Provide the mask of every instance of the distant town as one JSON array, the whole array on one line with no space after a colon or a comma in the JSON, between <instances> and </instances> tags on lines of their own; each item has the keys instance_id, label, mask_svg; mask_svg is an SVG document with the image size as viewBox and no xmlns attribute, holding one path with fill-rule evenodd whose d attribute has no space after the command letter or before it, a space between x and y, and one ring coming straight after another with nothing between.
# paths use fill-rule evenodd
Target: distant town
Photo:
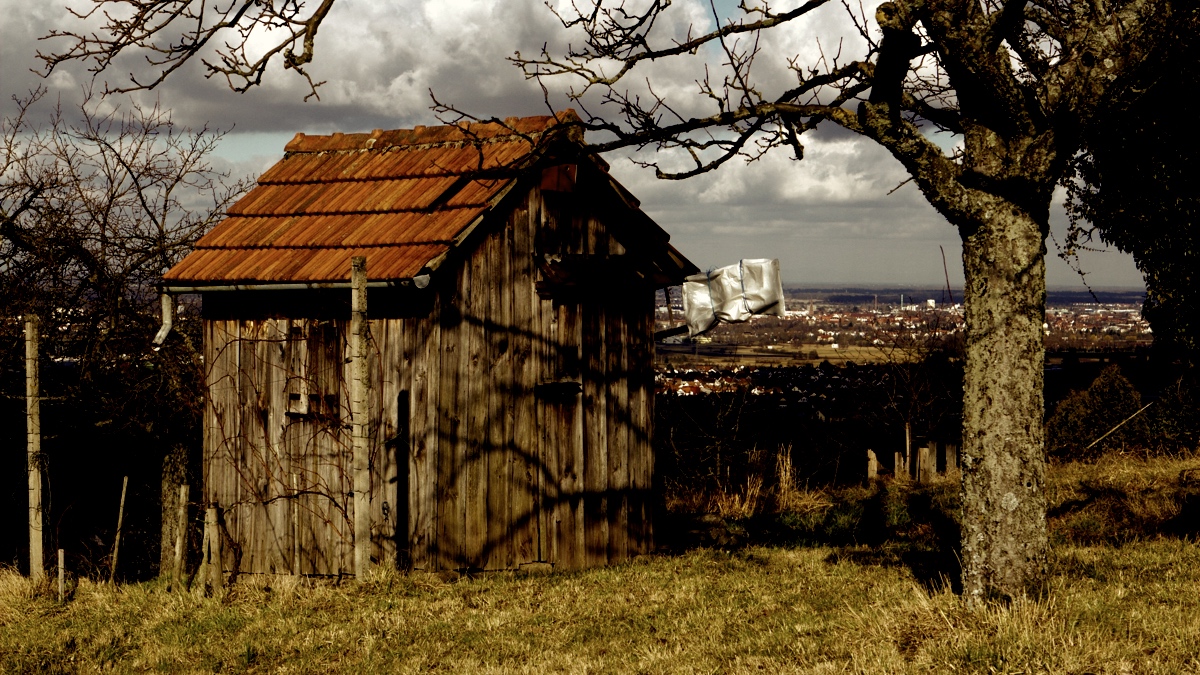
<instances>
[{"instance_id":1,"label":"distant town","mask_svg":"<svg viewBox=\"0 0 1200 675\"><path fill-rule=\"evenodd\" d=\"M961 291L909 289L810 289L785 287L787 315L756 317L745 323L723 323L707 333L690 338L686 335L668 337L658 344L659 362L669 365L791 365L808 361L829 361L834 364L906 360L936 348L951 346L960 339L965 326ZM1144 293L1137 291L1051 291L1048 295L1045 330L1047 352L1077 351L1082 352L1132 351L1151 346L1152 332L1140 313ZM661 331L682 323L683 309L678 287L672 290L669 305L660 293L655 326Z\"/></svg>"}]
</instances>

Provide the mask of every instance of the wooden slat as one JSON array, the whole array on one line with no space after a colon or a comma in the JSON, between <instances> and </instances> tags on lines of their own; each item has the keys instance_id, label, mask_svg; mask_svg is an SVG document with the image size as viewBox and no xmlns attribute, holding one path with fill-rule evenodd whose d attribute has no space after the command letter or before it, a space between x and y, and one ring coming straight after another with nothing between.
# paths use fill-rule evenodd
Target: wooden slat
<instances>
[{"instance_id":1,"label":"wooden slat","mask_svg":"<svg viewBox=\"0 0 1200 675\"><path fill-rule=\"evenodd\" d=\"M279 344L274 318L262 321L257 356L262 376L259 395L259 418L263 426L263 451L267 458L264 513L264 529L266 533L266 568L269 573L283 573L288 569L287 553L287 518L278 505L286 495L286 463L280 443L277 412L282 402L282 389L285 385L276 354Z\"/></svg>"},{"instance_id":2,"label":"wooden slat","mask_svg":"<svg viewBox=\"0 0 1200 675\"><path fill-rule=\"evenodd\" d=\"M609 430L608 449L608 489L610 496L608 502L609 541L608 548L608 560L615 562L625 560L628 555L628 530L629 526L628 505L630 434L631 416L629 404L628 350L629 340L628 319L629 313L624 306L612 307L607 317L609 326L615 334L611 336L607 355L609 390L608 426Z\"/></svg>"},{"instance_id":3,"label":"wooden slat","mask_svg":"<svg viewBox=\"0 0 1200 675\"><path fill-rule=\"evenodd\" d=\"M367 349L369 388L369 425L371 480L371 526L372 538L371 557L379 563L394 567L397 555L395 534L399 475L396 460L396 443L387 441L395 438L397 426L397 399L403 372L394 361L402 352L396 328L397 320L375 319L368 322L369 337ZM371 317L371 305L368 301L368 317Z\"/></svg>"},{"instance_id":4,"label":"wooden slat","mask_svg":"<svg viewBox=\"0 0 1200 675\"><path fill-rule=\"evenodd\" d=\"M258 458L254 456L252 444L257 432L254 405L254 376L253 322L239 322L237 346L238 351L237 378L239 420L237 433L236 472L234 496L229 505L222 503L227 531L236 542L254 541L252 529L258 519L249 517L259 504L257 487L254 483L259 477L260 471ZM257 552L252 545L238 550L226 545L224 551L226 570L231 570L238 555L243 556L248 568L253 568Z\"/></svg>"},{"instance_id":5,"label":"wooden slat","mask_svg":"<svg viewBox=\"0 0 1200 675\"><path fill-rule=\"evenodd\" d=\"M333 523L329 520L335 510L331 508L333 500L341 501L335 493L336 485L330 485L327 468L335 439L331 437L328 429L322 429L315 420L307 417L299 429L302 455L306 458L307 487L310 492L307 513L311 535L309 549L313 565L313 574L332 575L340 568L340 554L332 537ZM317 321L308 321L305 333L307 360L307 371L305 375L308 385L310 412L313 416L325 414L325 402L320 382L326 378L327 360L322 328Z\"/></svg>"},{"instance_id":6,"label":"wooden slat","mask_svg":"<svg viewBox=\"0 0 1200 675\"><path fill-rule=\"evenodd\" d=\"M391 500L385 491L395 485L395 467L383 447L383 439L394 433L394 402L389 404L386 400L389 394L394 398L396 388L394 378L389 376L380 360L382 352L388 349L389 332L386 321L371 320L371 304L368 298L367 313L366 373L368 385L367 405L368 411L368 456L370 497L369 504L371 512L369 523L371 539L368 555L373 564L384 564L385 559L389 561L394 559L394 551L391 524Z\"/></svg>"},{"instance_id":7,"label":"wooden slat","mask_svg":"<svg viewBox=\"0 0 1200 675\"><path fill-rule=\"evenodd\" d=\"M488 442L488 392L493 386L485 386L485 379L490 377L487 345L483 322L488 313L489 296L487 288L491 274L486 253L486 245L475 250L470 257L470 278L462 299L464 321L462 325L467 344L466 359L459 367L467 385L464 414L467 418L467 441L464 450L464 464L461 476L462 492L465 496L464 525L464 550L465 564L471 568L483 569L487 566L488 534L487 494Z\"/></svg>"},{"instance_id":8,"label":"wooden slat","mask_svg":"<svg viewBox=\"0 0 1200 675\"><path fill-rule=\"evenodd\" d=\"M589 424L585 487L587 495L586 516L588 564L594 565L606 562L609 536L608 501L609 448L612 430L609 422L611 389L609 385L609 371L608 354L610 347L612 326L602 306L597 303L592 308L591 319L592 323L591 330L595 338L588 357L588 368L593 379L591 386L591 399L589 403Z\"/></svg>"},{"instance_id":9,"label":"wooden slat","mask_svg":"<svg viewBox=\"0 0 1200 675\"><path fill-rule=\"evenodd\" d=\"M570 569L578 569L582 560L581 535L575 513L581 507L582 475L577 476L574 471L573 432L574 403L565 396L557 395L547 403L547 423L552 442L545 452L547 474L557 477L558 494L552 513L553 528L551 532L559 566ZM557 299L542 303L543 310L551 316L551 330L547 335L547 368L544 381L560 383L569 379L569 361L573 355L568 300ZM546 200L547 217L543 219L543 228L553 228L555 232L543 234L542 239L547 242L548 252L563 255L575 252L573 238L573 220L569 209L563 209L561 201Z\"/></svg>"},{"instance_id":10,"label":"wooden slat","mask_svg":"<svg viewBox=\"0 0 1200 675\"><path fill-rule=\"evenodd\" d=\"M305 460L305 485L309 493L303 517L307 515L309 535L308 549L312 564L312 574L328 575L334 573L338 566L331 536L330 510L331 490L324 468L332 441L327 433L321 433L316 422L307 417L298 427L298 440L302 446L300 451ZM312 415L323 414L324 404L319 383L326 362L321 337L322 330L316 321L307 321L304 333L306 344L305 349L307 356L305 376Z\"/></svg>"},{"instance_id":11,"label":"wooden slat","mask_svg":"<svg viewBox=\"0 0 1200 675\"><path fill-rule=\"evenodd\" d=\"M537 463L538 493L538 546L542 559L557 565L570 568L573 551L569 544L565 548L562 541L567 538L563 531L564 525L561 521L561 501L568 496L572 486L564 483L560 470L561 405L546 396L544 392L536 396L538 441ZM557 378L558 317L552 301L534 296L534 319L533 352L536 362L535 381L537 385L543 385ZM552 231L547 231L547 226L553 226L555 215L536 190L531 198L535 200L536 208L543 211L543 217L533 219L534 255L539 257L560 251L553 248ZM534 272L533 281L540 281L540 272ZM569 529L573 523L566 523L565 527Z\"/></svg>"},{"instance_id":12,"label":"wooden slat","mask_svg":"<svg viewBox=\"0 0 1200 675\"><path fill-rule=\"evenodd\" d=\"M332 516L341 517L333 506L344 502L336 493L341 480L331 484L328 468L337 438L313 418L307 418L300 430L300 440L305 446L301 451L307 460L307 486L311 493L307 511L312 539L307 549L312 557L312 574L335 574L341 566L340 543L334 538L335 526ZM305 379L308 383L308 399L312 416L324 416L326 407L322 382L328 379L329 360L322 335L324 331L318 321L308 321L305 333L305 349L308 355Z\"/></svg>"},{"instance_id":13,"label":"wooden slat","mask_svg":"<svg viewBox=\"0 0 1200 675\"><path fill-rule=\"evenodd\" d=\"M239 323L237 346L238 351L237 372L238 409L239 413L236 462L235 497L228 503L222 503L227 531L239 547L223 546L227 570L232 569L238 556L243 558L235 563L245 569L254 569L261 553L256 549L260 540L253 528L262 521L256 516L260 503L261 458L255 447L256 440L261 437L256 418L256 397L254 376L256 369L254 346L254 322L244 320Z\"/></svg>"},{"instance_id":14,"label":"wooden slat","mask_svg":"<svg viewBox=\"0 0 1200 675\"><path fill-rule=\"evenodd\" d=\"M291 457L285 441L285 429L287 425L287 380L286 347L290 322L281 318L273 321L274 341L271 347L271 358L273 366L273 384L270 416L272 428L272 441L279 463L276 494L280 497L273 506L272 520L281 538L280 548L282 556L280 573L288 573L294 569L294 554L295 550L291 476L292 472Z\"/></svg>"},{"instance_id":15,"label":"wooden slat","mask_svg":"<svg viewBox=\"0 0 1200 675\"><path fill-rule=\"evenodd\" d=\"M223 424L224 454L221 467L221 481L214 497L220 505L226 532L235 537L239 536L236 504L240 502L241 475L239 470L243 457L241 382L241 321L229 321L223 373L228 387L225 399L225 410ZM234 553L231 547L224 547L221 563L223 572L231 570Z\"/></svg>"},{"instance_id":16,"label":"wooden slat","mask_svg":"<svg viewBox=\"0 0 1200 675\"><path fill-rule=\"evenodd\" d=\"M204 494L206 505L221 501L226 495L234 475L232 450L235 439L237 419L235 369L236 361L233 357L234 346L231 331L231 321L212 321L207 323L206 338L206 363L209 367L208 378L209 401L206 407L210 414L209 423L206 429L205 476Z\"/></svg>"},{"instance_id":17,"label":"wooden slat","mask_svg":"<svg viewBox=\"0 0 1200 675\"><path fill-rule=\"evenodd\" d=\"M224 404L224 386L220 379L222 371L219 361L222 357L224 326L222 321L204 321L204 361L206 368L206 394L202 471L203 486L202 501L206 504L213 499L220 478L218 474L219 456L223 442L223 432L221 414Z\"/></svg>"},{"instance_id":18,"label":"wooden slat","mask_svg":"<svg viewBox=\"0 0 1200 675\"><path fill-rule=\"evenodd\" d=\"M586 458L585 451L584 410L582 390L565 402L568 408L564 411L561 473L571 484L571 495L562 518L571 522L571 534L574 566L578 567L586 563L586 537L584 505ZM560 331L564 363L563 379L581 383L583 353L582 348L583 318L581 305L577 303L563 304L560 310Z\"/></svg>"},{"instance_id":19,"label":"wooden slat","mask_svg":"<svg viewBox=\"0 0 1200 675\"><path fill-rule=\"evenodd\" d=\"M349 408L342 366L349 355L346 337L347 320L317 322L309 332L310 386L319 398L310 405L319 409L312 422L314 465L313 488L319 493L313 503L314 531L314 553L319 553L320 566L315 570L318 574L339 575L352 571L352 514L349 494L352 489L350 469L351 455L349 433L342 428L346 422Z\"/></svg>"},{"instance_id":20,"label":"wooden slat","mask_svg":"<svg viewBox=\"0 0 1200 675\"><path fill-rule=\"evenodd\" d=\"M242 448L243 456L241 468L242 500L237 510L239 523L239 543L242 557L241 570L256 572L269 567L269 559L266 502L269 493L268 456L265 445L266 433L260 409L264 392L262 386L265 382L266 369L260 356L262 321L248 321L244 323L242 349L243 359L241 371L243 427Z\"/></svg>"},{"instance_id":21,"label":"wooden slat","mask_svg":"<svg viewBox=\"0 0 1200 675\"><path fill-rule=\"evenodd\" d=\"M606 558L609 538L607 510L609 426L608 422L609 398L607 349L610 342L608 317L603 303L595 299L589 301L586 311L588 324L584 333L590 341L585 350L587 375L585 386L587 413L585 489L587 494L585 523L590 564L600 564ZM606 254L609 246L608 237L599 222L589 218L587 222L587 246L589 254Z\"/></svg>"},{"instance_id":22,"label":"wooden slat","mask_svg":"<svg viewBox=\"0 0 1200 675\"><path fill-rule=\"evenodd\" d=\"M226 349L228 354L227 371L231 389L227 399L226 426L225 424L227 457L224 469L225 476L220 497L220 518L224 523L224 531L234 537L239 537L237 505L241 500L242 475L240 470L243 459L244 442L242 425L243 421L242 380L241 372L242 362L242 321L232 321L230 339ZM232 547L222 546L222 571L230 571L233 565L232 560L235 554Z\"/></svg>"},{"instance_id":23,"label":"wooden slat","mask_svg":"<svg viewBox=\"0 0 1200 675\"><path fill-rule=\"evenodd\" d=\"M331 443L330 460L327 468L332 494L340 499L340 509L330 509L330 518L333 528L332 538L340 549L341 554L335 574L352 574L355 569L353 557L354 526L353 521L353 502L352 443L348 426L350 409L347 364L350 358L349 319L331 322L332 329L326 332L324 338L329 346L328 379L322 382L323 393L337 399L336 407L341 422L328 435L335 441Z\"/></svg>"},{"instance_id":24,"label":"wooden slat","mask_svg":"<svg viewBox=\"0 0 1200 675\"><path fill-rule=\"evenodd\" d=\"M309 493L313 487L315 458L311 450L313 442L311 425L302 419L290 416L286 419L283 434L283 441L289 462L289 471L297 477L296 491L300 494L293 498L294 524L296 528L294 550L299 552L299 562L293 561L293 570L298 569L301 574L312 574L316 572L314 517L315 497ZM309 395L308 321L293 319L287 323L288 339L285 347L287 363L288 394L295 393L302 396L303 409L307 410Z\"/></svg>"},{"instance_id":25,"label":"wooden slat","mask_svg":"<svg viewBox=\"0 0 1200 675\"><path fill-rule=\"evenodd\" d=\"M411 428L412 424L413 356L415 346L414 337L405 319L395 319L390 322L398 352L391 353L384 360L386 366L397 370L397 390L394 403L395 409L394 419L396 439L393 447L385 447L384 451L391 455L396 468L397 481L392 494L393 500L394 540L396 563L404 570L412 564L409 549L410 521L409 501L412 483L410 460L412 441Z\"/></svg>"},{"instance_id":26,"label":"wooden slat","mask_svg":"<svg viewBox=\"0 0 1200 675\"><path fill-rule=\"evenodd\" d=\"M267 527L270 549L267 571L271 573L287 573L291 568L292 547L289 503L286 497L290 491L288 474L289 464L283 442L283 430L285 405L286 372L283 362L283 342L286 336L284 322L272 319L264 322L262 340L259 359L263 366L264 391L260 401L264 407L261 416L267 426L264 441L269 460L267 470Z\"/></svg>"},{"instance_id":27,"label":"wooden slat","mask_svg":"<svg viewBox=\"0 0 1200 675\"><path fill-rule=\"evenodd\" d=\"M586 564L586 523L584 503L586 463L583 396L581 391L569 400L570 407L565 418L563 456L563 474L570 479L573 493L569 503L569 511L562 516L572 522L572 546L574 553L574 565L578 567ZM577 298L563 304L560 313L562 326L560 330L562 349L562 371L559 377L579 383L582 388L583 350L583 305ZM573 212L569 214L570 231L567 240L567 252L574 255L584 254L590 245L587 221Z\"/></svg>"},{"instance_id":28,"label":"wooden slat","mask_svg":"<svg viewBox=\"0 0 1200 675\"><path fill-rule=\"evenodd\" d=\"M205 320L202 327L202 351L205 367L205 404L203 416L203 433L201 461L201 491L197 491L202 502L207 502L217 476L210 474L215 461L219 431L215 407L215 401L220 392L215 376L218 371L216 364L217 342L216 337L219 321Z\"/></svg>"},{"instance_id":29,"label":"wooden slat","mask_svg":"<svg viewBox=\"0 0 1200 675\"><path fill-rule=\"evenodd\" d=\"M236 411L236 389L232 366L235 362L230 357L231 344L230 321L214 321L212 325L212 353L210 362L209 387L213 410L211 453L206 459L207 473L204 487L205 507L220 502L226 491L232 476L231 466L232 462L231 450L232 438L230 411Z\"/></svg>"},{"instance_id":30,"label":"wooden slat","mask_svg":"<svg viewBox=\"0 0 1200 675\"><path fill-rule=\"evenodd\" d=\"M511 295L512 334L510 339L513 379L510 398L513 457L510 469L510 494L509 499L511 550L515 566L540 560L537 538L537 466L536 462L537 442L535 435L536 405L533 392L536 365L532 354L533 308L536 301L532 277L532 238L533 224L538 216L536 205L527 199L526 203L510 215L506 236L509 240L512 284L508 290Z\"/></svg>"},{"instance_id":31,"label":"wooden slat","mask_svg":"<svg viewBox=\"0 0 1200 675\"><path fill-rule=\"evenodd\" d=\"M535 449L533 457L535 488L536 548L539 560L544 560L554 564L560 564L556 530L552 515L557 505L558 494L557 475L553 471L554 458L547 455L548 449L553 443L553 436L545 397L537 393L535 388ZM535 298L536 305L533 312L534 326L531 337L531 359L534 364L533 382L535 387L545 381L547 376L547 358L545 353L550 324L541 307L543 303Z\"/></svg>"},{"instance_id":32,"label":"wooden slat","mask_svg":"<svg viewBox=\"0 0 1200 675\"><path fill-rule=\"evenodd\" d=\"M652 456L652 411L654 392L652 364L653 297L635 299L630 344L630 409L631 413L629 499L629 555L650 553L651 549L650 529L652 514L650 501Z\"/></svg>"},{"instance_id":33,"label":"wooden slat","mask_svg":"<svg viewBox=\"0 0 1200 675\"><path fill-rule=\"evenodd\" d=\"M507 222L503 230L490 234L485 242L487 279L487 329L486 334L487 356L487 388L486 527L486 541L484 569L511 569L510 540L509 490L511 457L508 422L505 402L513 396L513 375L510 355L511 323L511 293L505 291L511 286L507 230L511 227Z\"/></svg>"},{"instance_id":34,"label":"wooden slat","mask_svg":"<svg viewBox=\"0 0 1200 675\"><path fill-rule=\"evenodd\" d=\"M647 324L645 330L647 337L645 359L645 380L646 402L642 410L647 419L644 424L646 437L644 453L645 465L642 473L644 501L643 509L645 514L643 532L644 548L647 553L653 552L656 546L655 531L655 516L658 512L658 494L655 490L656 462L656 454L654 445L656 413L656 385L654 380L653 365L655 358L655 344L652 338L654 329L653 318L653 302L648 300L644 316Z\"/></svg>"},{"instance_id":35,"label":"wooden slat","mask_svg":"<svg viewBox=\"0 0 1200 675\"><path fill-rule=\"evenodd\" d=\"M260 414L259 405L263 393L260 385L265 369L258 356L262 321L245 321L243 325L242 343L241 386L242 426L241 501L237 509L239 525L238 541L242 558L241 570L256 571L267 566L267 555L264 526L266 518L267 474L267 458L264 447L265 431Z\"/></svg>"},{"instance_id":36,"label":"wooden slat","mask_svg":"<svg viewBox=\"0 0 1200 675\"><path fill-rule=\"evenodd\" d=\"M222 502L227 530L236 543L251 542L236 549L232 546L223 546L226 570L233 569L235 558L240 555L247 568L253 569L258 551L253 549L258 544L253 529L255 519L250 517L258 503L256 482L259 472L251 447L254 433L253 382L254 367L253 322L241 321L238 325L238 368L235 376L238 381L238 427L235 460L234 496L228 503Z\"/></svg>"},{"instance_id":37,"label":"wooden slat","mask_svg":"<svg viewBox=\"0 0 1200 675\"><path fill-rule=\"evenodd\" d=\"M415 404L415 351L418 344L415 340L415 330L410 319L397 319L390 322L398 351L390 353L384 362L397 371L398 390L396 398L396 440L394 448L386 448L385 451L393 455L396 463L397 479L394 497L397 563L402 568L406 569L413 564L412 544L413 524L413 497L416 486L413 470L413 412Z\"/></svg>"},{"instance_id":38,"label":"wooden slat","mask_svg":"<svg viewBox=\"0 0 1200 675\"><path fill-rule=\"evenodd\" d=\"M460 270L458 280L445 298L446 307L443 311L449 318L442 324L442 346L440 366L440 395L439 420L437 545L439 569L457 569L462 567L463 544L462 540L465 512L463 507L460 482L462 462L465 451L465 425L462 420L465 391L460 376L464 350L458 304L463 290L464 276L469 277L469 270Z\"/></svg>"},{"instance_id":39,"label":"wooden slat","mask_svg":"<svg viewBox=\"0 0 1200 675\"><path fill-rule=\"evenodd\" d=\"M440 426L440 370L442 346L440 320L440 300L436 299L428 321L410 321L420 345L414 350L413 397L412 456L410 460L410 513L411 525L410 544L414 569L437 569L438 559L436 546L438 514L440 495L438 480L438 468L441 449L439 440Z\"/></svg>"}]
</instances>

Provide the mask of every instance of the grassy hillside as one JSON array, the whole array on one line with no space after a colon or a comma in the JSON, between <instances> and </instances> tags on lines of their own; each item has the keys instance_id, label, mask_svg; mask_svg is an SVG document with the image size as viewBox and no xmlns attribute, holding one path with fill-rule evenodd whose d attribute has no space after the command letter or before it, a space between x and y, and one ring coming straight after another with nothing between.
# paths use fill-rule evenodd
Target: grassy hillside
<instances>
[{"instance_id":1,"label":"grassy hillside","mask_svg":"<svg viewBox=\"0 0 1200 675\"><path fill-rule=\"evenodd\" d=\"M951 485L917 488L902 485L825 494L794 494L768 514L678 520L680 529L705 525L709 546L690 549L683 534L676 535L681 553L649 557L608 569L537 576L504 573L457 579L424 574L381 573L362 583L299 582L289 577L242 581L215 597L169 593L161 582L110 587L79 579L66 605L9 570L0 572L0 672L580 672L1163 673L1200 672L1200 550L1180 518L1188 518L1194 461L1126 462L1112 458L1099 464L1056 466L1051 488L1053 540L1050 584L1044 596L972 613L921 561L938 555L954 512Z\"/></svg>"}]
</instances>

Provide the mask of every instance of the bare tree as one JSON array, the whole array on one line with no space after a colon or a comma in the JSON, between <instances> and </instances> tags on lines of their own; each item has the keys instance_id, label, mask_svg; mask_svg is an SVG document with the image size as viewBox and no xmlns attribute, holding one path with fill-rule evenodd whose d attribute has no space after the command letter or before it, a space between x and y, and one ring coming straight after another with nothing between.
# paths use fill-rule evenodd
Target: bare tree
<instances>
[{"instance_id":1,"label":"bare tree","mask_svg":"<svg viewBox=\"0 0 1200 675\"><path fill-rule=\"evenodd\" d=\"M105 113L97 112L98 102L86 101L77 109L55 108L46 126L33 125L30 111L41 102L42 91L18 101L17 114L4 120L0 143L0 288L8 316L32 312L42 317L44 357L65 365L51 372L47 385L61 408L72 411L64 423L78 428L52 430L58 435L91 438L98 448L97 435L123 439L125 447L115 461L134 463L155 459L163 462L165 499L175 498L189 447L198 447L204 376L200 355L187 332L174 332L172 349L153 350L151 341L160 323L160 302L155 288L163 273L182 258L244 188L212 170L207 159L221 135L205 129L191 131L174 127L169 113L158 107L119 109L104 101ZM0 328L6 349L20 342L10 334L20 327L8 320ZM14 354L2 354L4 365L18 362Z\"/></svg>"},{"instance_id":2,"label":"bare tree","mask_svg":"<svg viewBox=\"0 0 1200 675\"><path fill-rule=\"evenodd\" d=\"M768 32L803 20L829 1L809 0L780 12L764 1L742 0L739 17L722 21L711 3L717 28L703 33L669 34L669 0L651 0L644 4L595 2L561 17L565 26L583 32L584 41L561 56L545 51L535 58L515 57L530 78L571 77L580 82L569 94L584 112L586 128L612 134L597 150L633 146L682 151L691 163L678 171L647 160L662 178L684 178L713 169L735 157L752 160L779 146L803 158L802 134L826 121L878 142L900 161L929 202L959 230L963 243L967 334L963 423L963 588L970 602L1036 591L1045 578L1046 553L1043 371L1044 257L1052 192L1079 145L1080 130L1105 111L1134 107L1174 31L1196 23L1195 7L1165 0L898 0L877 5L872 26L863 8L845 5L847 22L860 37L862 48L851 56L825 51L814 63L788 58L792 81L771 91L756 75L756 63L782 56L762 51ZM720 55L720 75L708 69L695 90L700 102L668 99L646 74L656 64L679 59L699 59L711 51ZM930 138L929 131L948 131L961 139L961 150L946 151ZM703 103L712 114L680 114Z\"/></svg>"},{"instance_id":3,"label":"bare tree","mask_svg":"<svg viewBox=\"0 0 1200 675\"><path fill-rule=\"evenodd\" d=\"M803 157L803 135L821 123L831 123L880 143L900 161L929 202L959 230L963 243L967 332L963 428L964 495L963 584L969 601L1015 596L1037 588L1044 579L1046 558L1043 368L1044 262L1051 194L1079 145L1080 130L1108 111L1134 108L1150 74L1163 65L1164 45L1179 31L1196 27L1196 6L1170 0L895 0L877 5L871 18L864 7L845 4L845 28L857 41L826 46L814 60L765 50L772 34L803 23L821 8L838 8L833 0L792 1L781 11L765 0L742 0L735 18L723 18L710 1L716 28L672 32L671 0L597 0L567 7L560 19L583 40L562 56L547 50L532 59L518 54L514 61L533 79L575 78L579 85L568 94L584 113L583 128L610 134L596 151L633 147L675 151L691 162L681 170L646 161L662 178L684 178L714 169L734 157L752 160L777 147ZM257 12L280 12L285 46L265 54L297 69L312 57L311 41L331 1L306 16L296 2L236 0L216 22L200 0L90 0L98 12L134 18L110 22L97 35L60 33L72 47L46 58L49 66L79 58L103 72L119 54L142 50L159 70L156 78L132 81L134 87L152 87L222 31L233 37L222 62L208 62L209 71L246 78L240 88L260 82L264 61L240 57L250 36L266 26ZM690 98L652 79L658 65L693 59L705 70ZM756 68L771 58L791 69L790 81L780 85ZM947 151L930 139L929 131L947 131L960 141ZM462 115L449 106L437 106L445 117ZM303 53L286 51L303 42Z\"/></svg>"}]
</instances>

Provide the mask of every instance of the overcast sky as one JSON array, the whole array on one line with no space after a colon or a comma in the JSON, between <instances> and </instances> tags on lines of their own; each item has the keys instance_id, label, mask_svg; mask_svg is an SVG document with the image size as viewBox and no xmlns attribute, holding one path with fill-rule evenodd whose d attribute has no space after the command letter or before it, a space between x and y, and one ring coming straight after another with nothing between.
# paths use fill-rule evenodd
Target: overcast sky
<instances>
[{"instance_id":1,"label":"overcast sky","mask_svg":"<svg viewBox=\"0 0 1200 675\"><path fill-rule=\"evenodd\" d=\"M534 56L545 42L558 51L571 39L541 0L339 0L317 37L317 59L311 70L315 80L325 80L320 101L303 102L307 89L303 79L279 70L269 73L264 85L244 94L231 93L218 79L205 80L199 63L188 64L148 97L174 110L176 122L194 127L207 125L232 131L221 146L219 164L235 174L259 173L282 156L283 145L296 133L352 132L436 124L429 93L481 116L547 114L541 90L505 59L517 51ZM614 173L642 202L643 208L672 235L672 242L703 269L732 263L743 257L780 257L786 283L942 286L941 246L946 252L952 284L961 285L960 243L956 231L926 203L912 183L890 192L907 178L901 166L877 145L824 126L805 140L806 158L800 163L778 150L753 163L731 162L716 172L684 181L660 181L619 152L608 155ZM34 52L54 48L54 42L36 41L53 27L80 25L67 18L63 0L0 0L0 84L6 116L12 109L9 99L43 83L66 103L77 98L88 77L81 67L59 71L46 81L28 71L39 67ZM799 56L803 63L836 49L839 37L847 55L856 46L838 3L834 7L765 40L755 68L758 80L769 90L788 81L787 58ZM704 65L704 53L684 63L664 65L648 72L657 92L667 94L683 113L704 111L695 93ZM1087 253L1080 263L1094 287L1141 287L1142 279L1129 257L1114 251ZM712 25L706 1L676 0L668 30L704 29ZM1053 287L1083 288L1078 276L1060 259L1051 240L1048 244L1048 283ZM547 81L553 107L565 108L568 81ZM1066 220L1060 207L1052 215L1053 229L1061 242ZM737 0L719 0L718 12L732 12ZM117 81L128 69L104 75ZM48 115L49 104L36 114Z\"/></svg>"}]
</instances>

